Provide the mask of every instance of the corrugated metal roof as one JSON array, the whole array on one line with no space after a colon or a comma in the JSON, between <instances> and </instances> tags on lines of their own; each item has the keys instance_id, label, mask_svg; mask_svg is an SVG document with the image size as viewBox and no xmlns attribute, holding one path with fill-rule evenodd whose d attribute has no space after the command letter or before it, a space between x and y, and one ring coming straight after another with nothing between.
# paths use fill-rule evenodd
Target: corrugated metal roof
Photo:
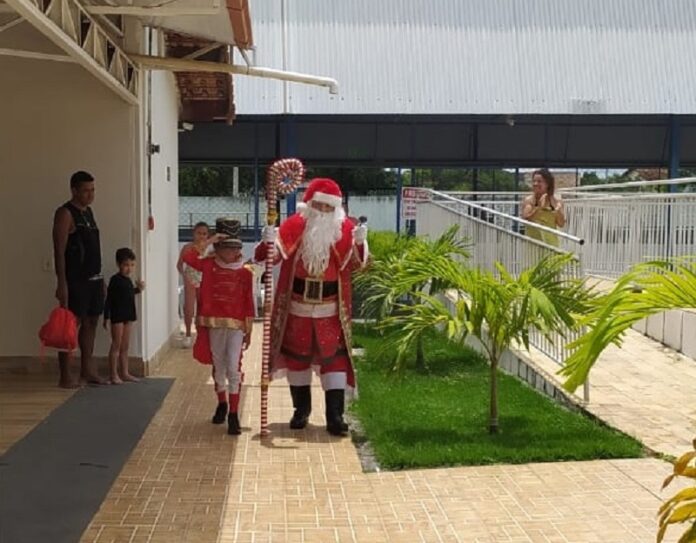
<instances>
[{"instance_id":1,"label":"corrugated metal roof","mask_svg":"<svg viewBox=\"0 0 696 543\"><path fill-rule=\"evenodd\" d=\"M439 114L696 113L696 2L692 0L431 0L251 0L258 65L333 77L339 80L340 94L332 97L324 88L241 77L236 78L238 114L394 114ZM283 61L283 9L286 15L286 47Z\"/></svg>"}]
</instances>

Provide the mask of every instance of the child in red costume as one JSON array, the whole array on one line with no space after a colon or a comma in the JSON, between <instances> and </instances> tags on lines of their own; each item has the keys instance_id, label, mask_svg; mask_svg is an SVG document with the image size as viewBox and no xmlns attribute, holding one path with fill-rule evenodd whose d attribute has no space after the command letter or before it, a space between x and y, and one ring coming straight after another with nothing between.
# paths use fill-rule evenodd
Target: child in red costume
<instances>
[{"instance_id":1,"label":"child in red costume","mask_svg":"<svg viewBox=\"0 0 696 543\"><path fill-rule=\"evenodd\" d=\"M219 404L211 421L215 424L222 424L227 416L229 435L237 435L241 433L238 415L239 397L242 379L241 364L242 351L249 347L255 310L253 296L253 272L244 265L242 258L242 243L239 236L241 226L238 220L218 219L216 223L216 234L207 241L214 245L215 253L202 259L196 250L187 251L183 256L183 262L202 273L200 288L200 303L197 320L198 333L197 342L204 343L194 347L194 354L209 351L212 356L213 374ZM205 363L211 362L198 358Z\"/></svg>"}]
</instances>

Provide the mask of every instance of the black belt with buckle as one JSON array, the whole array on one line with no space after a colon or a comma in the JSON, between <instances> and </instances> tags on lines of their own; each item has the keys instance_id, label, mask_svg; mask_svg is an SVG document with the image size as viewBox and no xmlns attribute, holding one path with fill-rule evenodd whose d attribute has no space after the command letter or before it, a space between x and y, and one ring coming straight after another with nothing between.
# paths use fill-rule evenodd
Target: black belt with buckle
<instances>
[{"instance_id":1,"label":"black belt with buckle","mask_svg":"<svg viewBox=\"0 0 696 543\"><path fill-rule=\"evenodd\" d=\"M311 279L294 278L293 283L293 293L303 296L306 301L320 301L338 294L338 281L326 281Z\"/></svg>"}]
</instances>

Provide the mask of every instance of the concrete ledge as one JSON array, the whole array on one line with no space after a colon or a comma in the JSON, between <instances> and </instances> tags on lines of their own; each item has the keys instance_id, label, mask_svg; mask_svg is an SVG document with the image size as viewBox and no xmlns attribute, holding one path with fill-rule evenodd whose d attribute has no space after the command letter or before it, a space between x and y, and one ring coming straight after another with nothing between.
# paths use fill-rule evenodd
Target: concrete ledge
<instances>
[{"instance_id":1,"label":"concrete ledge","mask_svg":"<svg viewBox=\"0 0 696 543\"><path fill-rule=\"evenodd\" d=\"M632 327L636 331L692 359L696 359L696 310L672 310L641 320Z\"/></svg>"},{"instance_id":2,"label":"concrete ledge","mask_svg":"<svg viewBox=\"0 0 696 543\"><path fill-rule=\"evenodd\" d=\"M636 331L644 335L646 335L647 331L647 319L643 319L634 324L632 328Z\"/></svg>"},{"instance_id":3,"label":"concrete ledge","mask_svg":"<svg viewBox=\"0 0 696 543\"><path fill-rule=\"evenodd\" d=\"M686 356L696 360L696 312L692 311L684 311L682 321L682 348L681 352Z\"/></svg>"},{"instance_id":4,"label":"concrete ledge","mask_svg":"<svg viewBox=\"0 0 696 543\"><path fill-rule=\"evenodd\" d=\"M646 335L659 342L662 343L664 338L664 325L665 317L664 313L659 313L661 314L651 315L647 320L647 330Z\"/></svg>"},{"instance_id":5,"label":"concrete ledge","mask_svg":"<svg viewBox=\"0 0 696 543\"><path fill-rule=\"evenodd\" d=\"M664 326L663 341L665 345L681 353L682 347L683 323L683 311L671 310L664 313Z\"/></svg>"}]
</instances>

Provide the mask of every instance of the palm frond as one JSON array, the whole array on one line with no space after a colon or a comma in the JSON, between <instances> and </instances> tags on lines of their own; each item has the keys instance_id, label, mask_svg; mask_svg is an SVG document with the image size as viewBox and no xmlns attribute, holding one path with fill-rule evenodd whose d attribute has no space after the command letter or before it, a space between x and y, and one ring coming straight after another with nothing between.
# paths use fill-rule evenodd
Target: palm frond
<instances>
[{"instance_id":1,"label":"palm frond","mask_svg":"<svg viewBox=\"0 0 696 543\"><path fill-rule=\"evenodd\" d=\"M461 266L454 259L465 259L468 255L468 242L457 235L458 227L454 226L433 241L420 238L409 238L408 242L399 246L399 250L393 254L385 254L379 259L374 261L366 273L360 274L356 279L355 286L362 294L362 312L365 317L380 320L393 312L397 304L405 298L412 297L414 293L426 289L431 293L441 292L450 286L445 277L453 271L448 268Z\"/></svg>"},{"instance_id":2,"label":"palm frond","mask_svg":"<svg viewBox=\"0 0 696 543\"><path fill-rule=\"evenodd\" d=\"M435 297L422 293L416 293L420 303L413 305L399 305L396 312L382 321L377 327L385 333L385 339L382 343L379 350L379 356L389 360L393 360L393 369L397 371L403 369L407 356L413 349L417 338L429 331L435 329L443 329L452 340L460 337L461 331L457 323L453 321L452 316L443 302Z\"/></svg>"},{"instance_id":3,"label":"palm frond","mask_svg":"<svg viewBox=\"0 0 696 543\"><path fill-rule=\"evenodd\" d=\"M625 332L636 323L652 315L673 309L687 309L696 307L696 264L688 259L675 261L653 261L637 265L620 279L613 290L607 295L597 299L597 305L585 320L589 328L588 332L569 346L572 351L560 373L567 377L563 387L572 392L585 381L591 368L605 349L611 344L620 344Z\"/></svg>"}]
</instances>

